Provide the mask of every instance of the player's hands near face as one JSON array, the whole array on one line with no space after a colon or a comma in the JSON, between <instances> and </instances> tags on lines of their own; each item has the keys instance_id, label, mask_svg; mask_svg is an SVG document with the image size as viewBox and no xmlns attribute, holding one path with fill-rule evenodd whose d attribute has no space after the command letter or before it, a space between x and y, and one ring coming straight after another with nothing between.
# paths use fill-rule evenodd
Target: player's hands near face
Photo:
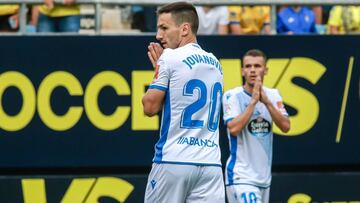
<instances>
[{"instance_id":1,"label":"player's hands near face","mask_svg":"<svg viewBox=\"0 0 360 203\"><path fill-rule=\"evenodd\" d=\"M157 43L151 42L148 47L148 51L147 53L150 60L154 68L156 67L157 60L159 59L163 51L163 48L159 45L161 44Z\"/></svg>"},{"instance_id":2,"label":"player's hands near face","mask_svg":"<svg viewBox=\"0 0 360 203\"><path fill-rule=\"evenodd\" d=\"M260 77L257 77L256 79L252 93L252 98L251 103L255 104L260 100L262 83Z\"/></svg>"},{"instance_id":3,"label":"player's hands near face","mask_svg":"<svg viewBox=\"0 0 360 203\"><path fill-rule=\"evenodd\" d=\"M260 101L266 105L266 104L270 104L271 103L263 88L261 88L260 99Z\"/></svg>"},{"instance_id":4,"label":"player's hands near face","mask_svg":"<svg viewBox=\"0 0 360 203\"><path fill-rule=\"evenodd\" d=\"M265 104L265 105L270 103L270 101L263 88L260 76L255 80L260 81L260 88L259 90L260 96L259 100L263 103Z\"/></svg>"}]
</instances>

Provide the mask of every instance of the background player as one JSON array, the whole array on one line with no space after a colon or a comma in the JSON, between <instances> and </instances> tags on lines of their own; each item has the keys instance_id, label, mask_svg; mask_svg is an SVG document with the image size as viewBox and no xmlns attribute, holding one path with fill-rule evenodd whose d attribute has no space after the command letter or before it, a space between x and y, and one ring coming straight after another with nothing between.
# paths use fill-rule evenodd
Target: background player
<instances>
[{"instance_id":1,"label":"background player","mask_svg":"<svg viewBox=\"0 0 360 203\"><path fill-rule=\"evenodd\" d=\"M272 146L273 140L272 125L273 121L283 132L288 132L290 128L290 124L287 113L282 103L282 99L277 89L271 89L263 86L262 82L267 71L266 62L267 58L263 52L259 50L249 50L243 57L242 75L245 79L244 86L232 89L224 93L223 100L224 120L227 127L230 150L230 156L227 161L225 174L227 196L230 203L247 203L252 202L261 203L265 203L269 202L269 189L271 180Z\"/></svg>"},{"instance_id":2,"label":"background player","mask_svg":"<svg viewBox=\"0 0 360 203\"><path fill-rule=\"evenodd\" d=\"M145 202L168 203L182 203L186 202L207 203L220 203L225 201L224 186L220 159L219 136L219 122L223 84L223 76L220 63L214 55L205 51L197 44L196 35L198 27L198 16L193 5L183 2L178 2L162 6L158 11L157 33L156 37L164 48L164 51L158 43L150 43L148 55L155 68L155 77L142 100L145 114L151 116L157 114L162 107L162 118L159 141L155 144L155 155L152 168L148 180L145 196Z\"/></svg>"}]
</instances>

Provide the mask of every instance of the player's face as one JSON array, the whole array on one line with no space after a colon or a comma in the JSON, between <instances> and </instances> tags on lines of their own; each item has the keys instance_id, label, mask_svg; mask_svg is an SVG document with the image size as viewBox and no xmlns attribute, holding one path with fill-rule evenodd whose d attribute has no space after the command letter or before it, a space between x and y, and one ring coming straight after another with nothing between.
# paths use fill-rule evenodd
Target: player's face
<instances>
[{"instance_id":1,"label":"player's face","mask_svg":"<svg viewBox=\"0 0 360 203\"><path fill-rule=\"evenodd\" d=\"M178 26L172 17L170 13L163 13L158 16L157 29L157 33L156 37L160 42L164 48L170 48L174 49L179 47L181 38L181 31L180 26Z\"/></svg>"},{"instance_id":2,"label":"player's face","mask_svg":"<svg viewBox=\"0 0 360 203\"><path fill-rule=\"evenodd\" d=\"M245 56L243 60L242 75L245 79L246 84L252 86L254 86L255 82L257 77L260 76L260 77L263 82L264 75L266 74L267 70L265 62L263 57L259 56L253 57L255 56Z\"/></svg>"}]
</instances>

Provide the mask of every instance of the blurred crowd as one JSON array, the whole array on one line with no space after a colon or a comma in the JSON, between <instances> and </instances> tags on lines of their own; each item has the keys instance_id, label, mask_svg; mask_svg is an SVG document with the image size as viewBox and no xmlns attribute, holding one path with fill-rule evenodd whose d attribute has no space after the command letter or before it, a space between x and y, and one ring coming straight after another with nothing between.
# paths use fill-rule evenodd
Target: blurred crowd
<instances>
[{"instance_id":1,"label":"blurred crowd","mask_svg":"<svg viewBox=\"0 0 360 203\"><path fill-rule=\"evenodd\" d=\"M271 15L271 6L196 6L200 21L198 33L201 35L209 35L214 34L223 35L230 34L234 35L273 34L360 34L360 6L303 6L294 5L290 6L280 6L276 7L276 15ZM53 0L44 0L44 5L39 5L29 6L27 12L26 33L43 32L68 32L77 33L90 28L94 28L94 8L90 12L82 10L89 10L89 5L77 5L74 0L64 0L62 4L55 4ZM125 32L156 32L156 6L142 6L103 6L102 13L101 27L102 31ZM0 32L18 32L19 28L19 5L0 5Z\"/></svg>"},{"instance_id":2,"label":"blurred crowd","mask_svg":"<svg viewBox=\"0 0 360 203\"><path fill-rule=\"evenodd\" d=\"M55 4L54 0L44 0L44 5L33 6L28 8L27 17L28 20L26 30L28 32L75 32L73 33L79 32L80 28L80 5L76 5L74 0L64 0L62 4ZM0 5L0 32L17 32L19 29L19 9L20 11L19 5Z\"/></svg>"}]
</instances>

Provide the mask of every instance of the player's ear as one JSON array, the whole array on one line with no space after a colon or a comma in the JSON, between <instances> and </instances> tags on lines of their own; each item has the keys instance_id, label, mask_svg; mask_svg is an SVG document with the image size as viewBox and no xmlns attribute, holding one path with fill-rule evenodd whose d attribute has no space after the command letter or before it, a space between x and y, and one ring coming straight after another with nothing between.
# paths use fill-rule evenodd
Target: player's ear
<instances>
[{"instance_id":1,"label":"player's ear","mask_svg":"<svg viewBox=\"0 0 360 203\"><path fill-rule=\"evenodd\" d=\"M189 35L191 31L191 27L189 23L183 23L181 27L181 32L183 37Z\"/></svg>"},{"instance_id":2,"label":"player's ear","mask_svg":"<svg viewBox=\"0 0 360 203\"><path fill-rule=\"evenodd\" d=\"M265 65L264 75L267 75L268 69L267 65L266 67Z\"/></svg>"}]
</instances>

